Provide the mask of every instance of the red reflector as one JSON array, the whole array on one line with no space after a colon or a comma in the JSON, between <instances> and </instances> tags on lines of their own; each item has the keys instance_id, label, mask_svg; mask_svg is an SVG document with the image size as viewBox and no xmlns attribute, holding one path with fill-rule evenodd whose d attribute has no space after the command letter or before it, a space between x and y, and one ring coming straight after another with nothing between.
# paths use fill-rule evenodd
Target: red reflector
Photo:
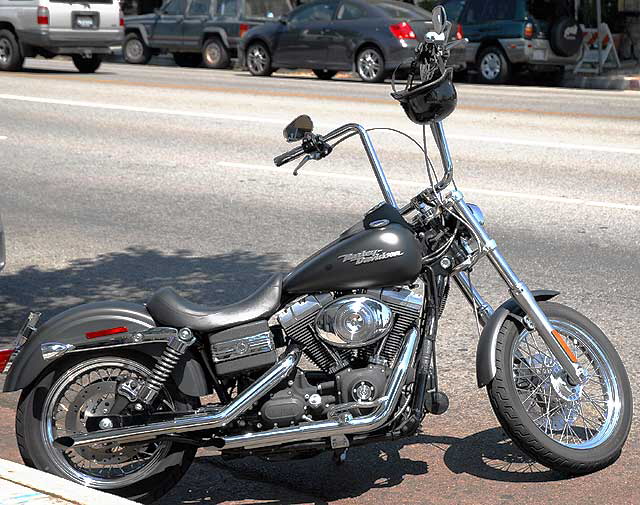
<instances>
[{"instance_id":1,"label":"red reflector","mask_svg":"<svg viewBox=\"0 0 640 505\"><path fill-rule=\"evenodd\" d=\"M457 29L455 37L458 40L462 40L464 37L463 28L461 23L459 23L457 27Z\"/></svg>"},{"instance_id":2,"label":"red reflector","mask_svg":"<svg viewBox=\"0 0 640 505\"><path fill-rule=\"evenodd\" d=\"M117 327L115 328L105 329L100 331L90 332L86 333L86 338L91 339L110 335L128 332L128 328L124 327Z\"/></svg>"},{"instance_id":3,"label":"red reflector","mask_svg":"<svg viewBox=\"0 0 640 505\"><path fill-rule=\"evenodd\" d=\"M239 34L241 38L250 28L249 24L241 23L239 27Z\"/></svg>"},{"instance_id":4,"label":"red reflector","mask_svg":"<svg viewBox=\"0 0 640 505\"><path fill-rule=\"evenodd\" d=\"M14 351L13 349L9 350L0 350L0 373L3 373Z\"/></svg>"},{"instance_id":5,"label":"red reflector","mask_svg":"<svg viewBox=\"0 0 640 505\"><path fill-rule=\"evenodd\" d=\"M524 28L524 37L527 39L532 39L534 35L534 27L532 23L527 23Z\"/></svg>"},{"instance_id":6,"label":"red reflector","mask_svg":"<svg viewBox=\"0 0 640 505\"><path fill-rule=\"evenodd\" d=\"M404 21L403 22L388 26L391 32L397 39L416 39L416 36L410 24Z\"/></svg>"},{"instance_id":7,"label":"red reflector","mask_svg":"<svg viewBox=\"0 0 640 505\"><path fill-rule=\"evenodd\" d=\"M37 8L37 24L40 25L49 25L49 9L46 7L41 7L43 6Z\"/></svg>"}]
</instances>

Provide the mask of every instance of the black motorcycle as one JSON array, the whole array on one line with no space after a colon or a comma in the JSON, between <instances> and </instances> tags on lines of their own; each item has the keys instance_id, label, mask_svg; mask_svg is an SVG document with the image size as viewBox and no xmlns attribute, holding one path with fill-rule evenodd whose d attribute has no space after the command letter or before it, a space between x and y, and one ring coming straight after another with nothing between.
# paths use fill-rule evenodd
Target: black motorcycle
<instances>
[{"instance_id":1,"label":"black motorcycle","mask_svg":"<svg viewBox=\"0 0 640 505\"><path fill-rule=\"evenodd\" d=\"M441 414L448 408L447 396L439 390L435 351L438 326L452 280L473 307L481 333L477 351L477 386L486 387L491 404L504 430L523 451L547 467L569 474L583 474L602 469L617 459L629 432L632 414L631 390L623 364L609 340L593 322L569 307L548 301L559 294L555 291L531 291L513 271L483 226L483 211L466 201L453 182L453 167L441 121L455 109L456 94L447 65L449 24L442 8L434 10L434 32L418 46L405 89L393 93L411 120L423 126L423 152L430 185L402 208L398 208L365 127L349 123L325 135L314 134L311 119L299 116L283 131L287 140L301 143L273 161L279 166L302 157L296 171L309 161L325 158L348 137L360 138L386 201L369 210L363 219L286 275L275 274L250 297L225 307L195 305L167 287L155 292L146 305L121 302L94 303L72 308L38 326L38 313L32 313L20 332L10 360L4 391L22 390L16 424L18 444L25 463L91 487L147 502L158 498L174 486L191 464L198 447L215 447L226 457L262 456L267 460L308 456L332 450L340 461L349 447L415 435L427 413ZM469 278L473 266L486 256L507 286L512 297L494 310L482 297ZM444 176L439 178L426 153L426 126L433 135L443 161ZM215 393L217 402L202 406L199 398Z\"/></svg>"}]
</instances>

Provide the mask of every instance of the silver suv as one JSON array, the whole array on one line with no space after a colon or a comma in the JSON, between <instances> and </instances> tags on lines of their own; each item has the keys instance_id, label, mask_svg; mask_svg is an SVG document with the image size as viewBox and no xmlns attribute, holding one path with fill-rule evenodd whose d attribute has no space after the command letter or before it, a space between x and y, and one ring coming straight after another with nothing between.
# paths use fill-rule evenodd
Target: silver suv
<instances>
[{"instance_id":1,"label":"silver suv","mask_svg":"<svg viewBox=\"0 0 640 505\"><path fill-rule=\"evenodd\" d=\"M58 55L70 55L79 72L88 73L96 72L104 55L112 53L110 47L121 45L124 31L124 21L117 0L92 0L84 2L69 0L0 0L0 70L11 71L20 70L25 57L43 56L48 59Z\"/></svg>"}]
</instances>

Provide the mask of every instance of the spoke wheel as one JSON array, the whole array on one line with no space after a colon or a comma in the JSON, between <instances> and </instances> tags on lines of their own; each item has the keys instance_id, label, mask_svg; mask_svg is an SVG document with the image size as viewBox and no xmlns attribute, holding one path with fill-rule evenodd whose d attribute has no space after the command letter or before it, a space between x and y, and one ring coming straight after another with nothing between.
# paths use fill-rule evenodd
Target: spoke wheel
<instances>
[{"instance_id":1,"label":"spoke wheel","mask_svg":"<svg viewBox=\"0 0 640 505\"><path fill-rule=\"evenodd\" d=\"M527 329L510 319L506 320L499 332L495 351L496 375L487 388L488 395L497 418L514 443L530 456L549 468L572 475L589 473L608 466L618 458L629 432L632 410L631 390L625 369L617 353L607 338L597 326L584 316L570 308L556 303L544 302L540 306L577 357L582 379L579 385L571 385L561 367L538 333Z\"/></svg>"},{"instance_id":2,"label":"spoke wheel","mask_svg":"<svg viewBox=\"0 0 640 505\"><path fill-rule=\"evenodd\" d=\"M362 80L366 82L382 82L384 79L384 59L380 51L374 48L366 48L358 54L356 65L357 71Z\"/></svg>"},{"instance_id":3,"label":"spoke wheel","mask_svg":"<svg viewBox=\"0 0 640 505\"><path fill-rule=\"evenodd\" d=\"M257 76L269 76L273 71L271 64L271 57L267 48L262 43L254 43L248 49L246 55L247 66L251 74Z\"/></svg>"}]
</instances>

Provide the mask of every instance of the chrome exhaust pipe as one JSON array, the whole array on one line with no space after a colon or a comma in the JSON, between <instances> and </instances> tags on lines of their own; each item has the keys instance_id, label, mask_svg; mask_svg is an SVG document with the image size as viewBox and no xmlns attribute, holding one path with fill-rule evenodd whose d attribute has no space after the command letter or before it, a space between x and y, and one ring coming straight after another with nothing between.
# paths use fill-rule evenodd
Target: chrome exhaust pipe
<instances>
[{"instance_id":1,"label":"chrome exhaust pipe","mask_svg":"<svg viewBox=\"0 0 640 505\"><path fill-rule=\"evenodd\" d=\"M221 450L240 448L250 449L284 444L334 436L354 434L373 431L382 427L388 422L397 404L418 346L419 334L417 328L411 328L407 334L405 345L383 396L376 401L379 405L375 411L367 415L354 418L350 416L342 416L335 420L320 421L262 432L231 436L218 439L220 443L216 446Z\"/></svg>"},{"instance_id":2,"label":"chrome exhaust pipe","mask_svg":"<svg viewBox=\"0 0 640 505\"><path fill-rule=\"evenodd\" d=\"M60 437L53 442L58 448L65 449L101 443L127 443L152 439L162 435L212 429L226 424L232 421L251 407L256 402L283 380L296 368L301 356L301 351L296 348L290 351L254 383L220 411L212 414L198 414L180 417L170 421L160 422L139 426L98 431L71 437Z\"/></svg>"}]
</instances>

